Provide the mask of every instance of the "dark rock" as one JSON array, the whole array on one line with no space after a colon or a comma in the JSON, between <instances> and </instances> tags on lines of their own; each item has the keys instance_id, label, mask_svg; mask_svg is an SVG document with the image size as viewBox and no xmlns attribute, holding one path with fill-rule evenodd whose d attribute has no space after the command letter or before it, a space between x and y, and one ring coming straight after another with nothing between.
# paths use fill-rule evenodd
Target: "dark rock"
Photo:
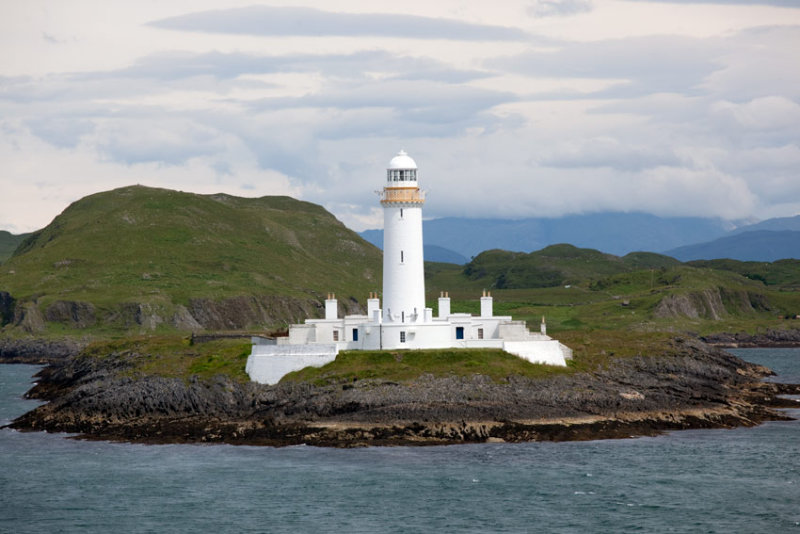
<instances>
[{"instance_id":1,"label":"dark rock","mask_svg":"<svg viewBox=\"0 0 800 534\"><path fill-rule=\"evenodd\" d=\"M264 295L260 296L243 296L217 300L202 298L191 299L187 308L189 314L202 328L210 330L235 330L268 324L299 322L304 318L316 316L315 311L319 303L312 299L303 300L295 298L281 296Z\"/></svg>"},{"instance_id":2,"label":"dark rock","mask_svg":"<svg viewBox=\"0 0 800 534\"><path fill-rule=\"evenodd\" d=\"M70 327L77 328L85 328L96 324L95 308L92 304L83 302L67 301L55 301L46 308L44 313L44 317L47 321L54 322L58 322Z\"/></svg>"},{"instance_id":3,"label":"dark rock","mask_svg":"<svg viewBox=\"0 0 800 534\"><path fill-rule=\"evenodd\" d=\"M0 291L0 326L4 326L12 321L14 317L14 312L16 301L8 292Z\"/></svg>"},{"instance_id":4,"label":"dark rock","mask_svg":"<svg viewBox=\"0 0 800 534\"><path fill-rule=\"evenodd\" d=\"M54 340L34 338L0 338L0 363L19 363L44 364L62 362L68 358L76 355L86 346L87 342L71 339Z\"/></svg>"}]
</instances>

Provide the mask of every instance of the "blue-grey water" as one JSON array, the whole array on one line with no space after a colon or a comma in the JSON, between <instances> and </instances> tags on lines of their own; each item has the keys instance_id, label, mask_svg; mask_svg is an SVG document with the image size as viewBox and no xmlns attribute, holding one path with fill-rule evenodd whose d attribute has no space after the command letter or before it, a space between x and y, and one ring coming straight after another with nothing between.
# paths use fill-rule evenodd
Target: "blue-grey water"
<instances>
[{"instance_id":1,"label":"blue-grey water","mask_svg":"<svg viewBox=\"0 0 800 534\"><path fill-rule=\"evenodd\" d=\"M564 443L493 444L419 448L402 447L343 450L306 447L268 448L219 445L146 445L77 441L58 435L0 430L0 532L442 532L800 532L800 421L766 423L754 428L674 432L654 438ZM30 385L35 366L0 365L0 425L37 405L19 397ZM800 349L756 349L736 351L743 358L770 366L778 372L780 381L800 382ZM789 411L800 418L800 410Z\"/></svg>"}]
</instances>

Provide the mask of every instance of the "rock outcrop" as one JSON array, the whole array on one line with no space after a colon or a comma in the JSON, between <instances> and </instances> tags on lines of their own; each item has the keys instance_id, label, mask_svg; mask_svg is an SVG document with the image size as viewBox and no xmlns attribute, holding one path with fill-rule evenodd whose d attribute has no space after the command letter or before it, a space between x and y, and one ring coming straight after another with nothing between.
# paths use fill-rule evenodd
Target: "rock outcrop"
<instances>
[{"instance_id":1,"label":"rock outcrop","mask_svg":"<svg viewBox=\"0 0 800 534\"><path fill-rule=\"evenodd\" d=\"M720 320L725 318L732 314L746 314L770 309L769 303L766 297L762 294L745 291L738 291L725 288L710 288L707 289L679 294L670 294L661 299L654 310L654 317L659 318L669 318L686 317L694 319L703 318L703 319Z\"/></svg>"},{"instance_id":2,"label":"rock outcrop","mask_svg":"<svg viewBox=\"0 0 800 534\"><path fill-rule=\"evenodd\" d=\"M29 337L25 338L0 338L0 363L16 363L45 364L61 362L78 354L86 346L87 342L73 339L44 339Z\"/></svg>"}]
</instances>

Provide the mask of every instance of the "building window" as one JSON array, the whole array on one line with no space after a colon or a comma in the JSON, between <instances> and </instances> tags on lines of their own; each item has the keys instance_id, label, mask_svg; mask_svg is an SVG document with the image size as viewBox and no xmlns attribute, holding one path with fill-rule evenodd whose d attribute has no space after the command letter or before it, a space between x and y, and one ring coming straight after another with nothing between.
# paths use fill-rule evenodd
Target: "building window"
<instances>
[{"instance_id":1,"label":"building window","mask_svg":"<svg viewBox=\"0 0 800 534\"><path fill-rule=\"evenodd\" d=\"M338 330L334 330L333 333L333 341L335 342L339 341L339 334Z\"/></svg>"},{"instance_id":2,"label":"building window","mask_svg":"<svg viewBox=\"0 0 800 534\"><path fill-rule=\"evenodd\" d=\"M401 331L400 334L400 341L401 343L405 343L406 341L406 333L405 331Z\"/></svg>"},{"instance_id":3,"label":"building window","mask_svg":"<svg viewBox=\"0 0 800 534\"><path fill-rule=\"evenodd\" d=\"M477 338L479 339L483 339L484 337L484 332L483 328L478 328L477 331Z\"/></svg>"},{"instance_id":4,"label":"building window","mask_svg":"<svg viewBox=\"0 0 800 534\"><path fill-rule=\"evenodd\" d=\"M456 339L459 340L463 340L464 338L464 327L456 327Z\"/></svg>"},{"instance_id":5,"label":"building window","mask_svg":"<svg viewBox=\"0 0 800 534\"><path fill-rule=\"evenodd\" d=\"M358 335L358 328L353 328L352 331L352 337L353 341L358 341L359 336Z\"/></svg>"}]
</instances>

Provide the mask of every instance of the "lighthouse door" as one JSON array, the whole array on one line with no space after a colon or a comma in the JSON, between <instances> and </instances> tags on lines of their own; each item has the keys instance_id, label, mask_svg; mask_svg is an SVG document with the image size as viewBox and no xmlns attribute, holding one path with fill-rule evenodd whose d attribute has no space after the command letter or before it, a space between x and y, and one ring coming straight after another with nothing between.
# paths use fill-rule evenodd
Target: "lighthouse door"
<instances>
[{"instance_id":1,"label":"lighthouse door","mask_svg":"<svg viewBox=\"0 0 800 534\"><path fill-rule=\"evenodd\" d=\"M456 327L456 338L457 340L461 340L464 339L464 327Z\"/></svg>"}]
</instances>

